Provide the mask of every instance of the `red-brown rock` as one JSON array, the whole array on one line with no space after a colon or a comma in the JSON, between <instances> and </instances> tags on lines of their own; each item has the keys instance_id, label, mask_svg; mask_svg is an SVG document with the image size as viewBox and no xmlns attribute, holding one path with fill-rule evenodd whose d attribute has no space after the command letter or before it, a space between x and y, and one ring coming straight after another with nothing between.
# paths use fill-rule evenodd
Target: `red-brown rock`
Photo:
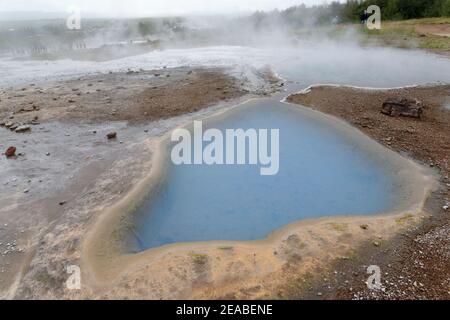
<instances>
[{"instance_id":1,"label":"red-brown rock","mask_svg":"<svg viewBox=\"0 0 450 320\"><path fill-rule=\"evenodd\" d=\"M15 156L16 149L17 148L12 146L8 148L5 153L6 157L9 157L7 158Z\"/></svg>"}]
</instances>

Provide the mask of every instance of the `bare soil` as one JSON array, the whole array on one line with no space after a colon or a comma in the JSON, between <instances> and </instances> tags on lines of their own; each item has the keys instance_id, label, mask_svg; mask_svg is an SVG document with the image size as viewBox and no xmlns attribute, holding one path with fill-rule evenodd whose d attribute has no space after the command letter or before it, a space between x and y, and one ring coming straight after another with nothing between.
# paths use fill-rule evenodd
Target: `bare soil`
<instances>
[{"instance_id":1,"label":"bare soil","mask_svg":"<svg viewBox=\"0 0 450 320\"><path fill-rule=\"evenodd\" d=\"M417 32L423 34L431 34L435 35L440 36L450 37L450 24L420 24L415 27L416 31Z\"/></svg>"},{"instance_id":2,"label":"bare soil","mask_svg":"<svg viewBox=\"0 0 450 320\"><path fill-rule=\"evenodd\" d=\"M131 71L124 73L116 73L87 76L67 81L51 82L40 85L32 84L21 87L11 88L0 92L0 122L10 122L24 124L28 123L54 120L76 122L126 121L133 123L143 123L172 117L187 113L194 112L218 102L239 97L247 93L236 79L228 75L220 69L212 69L202 68L196 69L182 68L153 71Z\"/></svg>"}]
</instances>

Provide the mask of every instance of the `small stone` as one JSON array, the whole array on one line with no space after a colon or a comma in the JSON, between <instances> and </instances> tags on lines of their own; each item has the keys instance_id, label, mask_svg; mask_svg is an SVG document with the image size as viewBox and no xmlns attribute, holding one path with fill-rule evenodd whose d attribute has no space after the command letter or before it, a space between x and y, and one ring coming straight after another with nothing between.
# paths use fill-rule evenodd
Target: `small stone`
<instances>
[{"instance_id":1,"label":"small stone","mask_svg":"<svg viewBox=\"0 0 450 320\"><path fill-rule=\"evenodd\" d=\"M62 206L66 204L66 201L63 201L59 202L59 205Z\"/></svg>"},{"instance_id":2,"label":"small stone","mask_svg":"<svg viewBox=\"0 0 450 320\"><path fill-rule=\"evenodd\" d=\"M117 133L115 132L110 132L112 133L108 133L107 136L107 137L109 140L117 138Z\"/></svg>"},{"instance_id":3,"label":"small stone","mask_svg":"<svg viewBox=\"0 0 450 320\"><path fill-rule=\"evenodd\" d=\"M381 246L380 245L380 243L376 241L372 243L374 244L373 245L377 247Z\"/></svg>"},{"instance_id":4,"label":"small stone","mask_svg":"<svg viewBox=\"0 0 450 320\"><path fill-rule=\"evenodd\" d=\"M448 205L444 205L442 208L444 209L442 210L448 210L449 208L449 206Z\"/></svg>"},{"instance_id":5,"label":"small stone","mask_svg":"<svg viewBox=\"0 0 450 320\"><path fill-rule=\"evenodd\" d=\"M31 104L31 106L27 106L19 110L19 112L30 112L34 110L34 108Z\"/></svg>"},{"instance_id":6,"label":"small stone","mask_svg":"<svg viewBox=\"0 0 450 320\"><path fill-rule=\"evenodd\" d=\"M422 102L414 99L403 98L401 99L389 99L384 102L382 106L381 113L391 116L396 117L402 116L404 117L408 117L421 118L423 114L424 106Z\"/></svg>"},{"instance_id":7,"label":"small stone","mask_svg":"<svg viewBox=\"0 0 450 320\"><path fill-rule=\"evenodd\" d=\"M5 153L5 156L8 158L15 156L16 148L17 147L12 146L8 148Z\"/></svg>"},{"instance_id":8,"label":"small stone","mask_svg":"<svg viewBox=\"0 0 450 320\"><path fill-rule=\"evenodd\" d=\"M364 225L360 225L360 228L364 230L366 230L370 227L366 224L362 224Z\"/></svg>"},{"instance_id":9,"label":"small stone","mask_svg":"<svg viewBox=\"0 0 450 320\"><path fill-rule=\"evenodd\" d=\"M26 132L31 130L31 127L27 125L24 125L17 127L15 130L16 133L21 133Z\"/></svg>"}]
</instances>

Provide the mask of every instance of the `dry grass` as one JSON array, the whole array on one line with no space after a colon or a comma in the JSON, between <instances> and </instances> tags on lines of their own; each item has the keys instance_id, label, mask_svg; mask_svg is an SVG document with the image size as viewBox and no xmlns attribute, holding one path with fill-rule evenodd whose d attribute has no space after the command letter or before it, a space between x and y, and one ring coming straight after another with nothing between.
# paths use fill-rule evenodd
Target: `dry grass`
<instances>
[{"instance_id":1,"label":"dry grass","mask_svg":"<svg viewBox=\"0 0 450 320\"><path fill-rule=\"evenodd\" d=\"M399 218L398 218L395 220L397 224L404 224L414 219L414 216L411 214L405 214L405 215Z\"/></svg>"},{"instance_id":2,"label":"dry grass","mask_svg":"<svg viewBox=\"0 0 450 320\"><path fill-rule=\"evenodd\" d=\"M208 261L208 256L205 254L203 254L192 252L191 251L190 256L195 265L205 265Z\"/></svg>"},{"instance_id":3,"label":"dry grass","mask_svg":"<svg viewBox=\"0 0 450 320\"><path fill-rule=\"evenodd\" d=\"M332 229L338 232L343 232L347 231L348 227L348 225L344 223L331 223L329 224Z\"/></svg>"}]
</instances>

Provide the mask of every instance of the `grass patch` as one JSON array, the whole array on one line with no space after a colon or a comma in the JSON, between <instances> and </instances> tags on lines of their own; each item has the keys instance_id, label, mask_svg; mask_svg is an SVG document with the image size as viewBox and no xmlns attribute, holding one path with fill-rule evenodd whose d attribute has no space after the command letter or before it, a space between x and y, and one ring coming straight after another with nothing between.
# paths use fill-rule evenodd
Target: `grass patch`
<instances>
[{"instance_id":1,"label":"grass patch","mask_svg":"<svg viewBox=\"0 0 450 320\"><path fill-rule=\"evenodd\" d=\"M63 284L63 279L56 278L45 271L39 271L35 276L35 280L39 282L47 288L56 290L61 288Z\"/></svg>"},{"instance_id":2,"label":"grass patch","mask_svg":"<svg viewBox=\"0 0 450 320\"><path fill-rule=\"evenodd\" d=\"M332 229L338 232L343 232L347 231L348 227L348 225L344 223L331 223L329 224Z\"/></svg>"},{"instance_id":3,"label":"grass patch","mask_svg":"<svg viewBox=\"0 0 450 320\"><path fill-rule=\"evenodd\" d=\"M431 34L425 34L417 32L416 27L423 24L450 24L450 17L443 18L421 19L401 21L390 21L382 22L382 26L381 30L370 30L366 28L360 28L360 33L363 37L362 42L367 43L374 42L378 44L403 48L418 48L443 52L450 51L450 41L448 37Z\"/></svg>"},{"instance_id":4,"label":"grass patch","mask_svg":"<svg viewBox=\"0 0 450 320\"><path fill-rule=\"evenodd\" d=\"M342 256L339 258L337 259L344 260L355 260L358 256L358 255L357 251L353 249L349 249L344 256Z\"/></svg>"},{"instance_id":5,"label":"grass patch","mask_svg":"<svg viewBox=\"0 0 450 320\"><path fill-rule=\"evenodd\" d=\"M205 265L208 261L208 256L205 254L201 254L193 252L192 252L189 254L192 259L193 263L199 265Z\"/></svg>"},{"instance_id":6,"label":"grass patch","mask_svg":"<svg viewBox=\"0 0 450 320\"><path fill-rule=\"evenodd\" d=\"M409 213L410 214L405 214L405 215L399 218L395 219L396 223L399 224L403 224L410 221L414 219L414 216L413 215Z\"/></svg>"},{"instance_id":7,"label":"grass patch","mask_svg":"<svg viewBox=\"0 0 450 320\"><path fill-rule=\"evenodd\" d=\"M441 17L437 18L430 18L416 19L412 19L399 22L397 23L406 25L411 24L415 25L418 24L450 24L450 17Z\"/></svg>"},{"instance_id":8,"label":"grass patch","mask_svg":"<svg viewBox=\"0 0 450 320\"><path fill-rule=\"evenodd\" d=\"M299 241L298 246L299 249L304 249L308 246L307 245L305 242L301 241Z\"/></svg>"},{"instance_id":9,"label":"grass patch","mask_svg":"<svg viewBox=\"0 0 450 320\"><path fill-rule=\"evenodd\" d=\"M450 51L450 39L449 37L434 35L428 35L425 37L421 38L420 43L420 47L424 49L427 49L439 51Z\"/></svg>"},{"instance_id":10,"label":"grass patch","mask_svg":"<svg viewBox=\"0 0 450 320\"><path fill-rule=\"evenodd\" d=\"M225 251L232 250L235 248L232 246L222 246L217 248L220 250L224 250Z\"/></svg>"}]
</instances>

